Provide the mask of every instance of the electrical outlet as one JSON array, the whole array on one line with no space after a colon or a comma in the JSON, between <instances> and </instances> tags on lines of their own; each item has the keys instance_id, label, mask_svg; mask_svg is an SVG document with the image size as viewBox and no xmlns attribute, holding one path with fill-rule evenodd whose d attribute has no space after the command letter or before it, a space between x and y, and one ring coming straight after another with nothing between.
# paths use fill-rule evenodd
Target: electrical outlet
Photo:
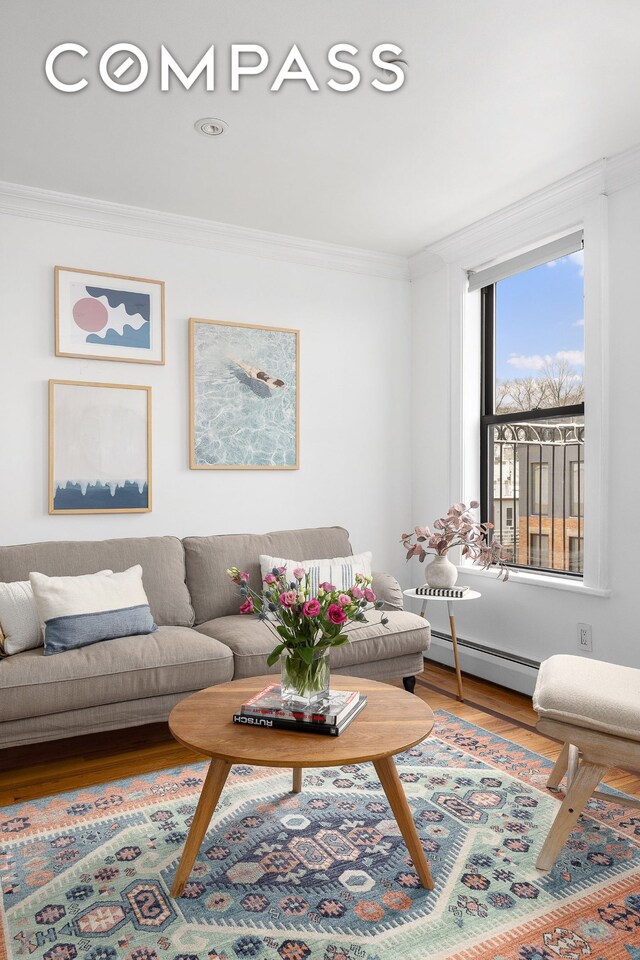
<instances>
[{"instance_id":1,"label":"electrical outlet","mask_svg":"<svg viewBox=\"0 0 640 960\"><path fill-rule=\"evenodd\" d=\"M584 652L592 652L593 650L592 628L590 624L582 623L577 623L578 643L578 649Z\"/></svg>"}]
</instances>

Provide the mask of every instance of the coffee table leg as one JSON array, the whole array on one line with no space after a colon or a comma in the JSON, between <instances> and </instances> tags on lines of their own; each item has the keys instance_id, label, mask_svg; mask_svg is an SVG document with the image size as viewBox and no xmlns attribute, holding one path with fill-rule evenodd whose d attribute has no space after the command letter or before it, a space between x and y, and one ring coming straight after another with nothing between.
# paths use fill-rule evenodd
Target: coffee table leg
<instances>
[{"instance_id":1,"label":"coffee table leg","mask_svg":"<svg viewBox=\"0 0 640 960\"><path fill-rule=\"evenodd\" d=\"M300 793L302 790L302 768L293 768L293 782L292 791L295 793Z\"/></svg>"},{"instance_id":2,"label":"coffee table leg","mask_svg":"<svg viewBox=\"0 0 640 960\"><path fill-rule=\"evenodd\" d=\"M388 757L373 761L377 773L386 795L389 803L423 886L428 889L434 889L433 878L420 841L406 796L392 758Z\"/></svg>"},{"instance_id":3,"label":"coffee table leg","mask_svg":"<svg viewBox=\"0 0 640 960\"><path fill-rule=\"evenodd\" d=\"M207 831L214 811L232 765L225 760L217 759L211 761L187 838L171 890L171 896L177 898L181 896L191 871L203 839Z\"/></svg>"}]
</instances>

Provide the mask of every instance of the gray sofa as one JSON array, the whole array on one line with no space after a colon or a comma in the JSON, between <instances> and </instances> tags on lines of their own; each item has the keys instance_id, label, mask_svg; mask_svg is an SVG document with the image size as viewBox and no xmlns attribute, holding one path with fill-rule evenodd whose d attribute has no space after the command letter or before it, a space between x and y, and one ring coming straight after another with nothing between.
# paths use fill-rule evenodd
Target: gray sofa
<instances>
[{"instance_id":1,"label":"gray sofa","mask_svg":"<svg viewBox=\"0 0 640 960\"><path fill-rule=\"evenodd\" d=\"M239 593L224 573L232 564L250 572L252 586L260 588L259 554L300 559L351 555L348 533L341 527L276 532L264 535L234 535L186 538L160 537L71 542L52 542L0 547L0 581L25 581L33 570L52 576L75 576L108 568L118 572L140 563L151 610L159 629L153 634L111 640L45 658L42 647L0 659L0 748L166 720L172 707L191 692L228 680L267 673L266 658L273 646L271 632L254 618L238 615ZM423 670L423 653L430 645L430 630L427 621L402 610L402 593L396 579L376 572L373 587L389 612L388 629L375 622L357 631L350 643L331 650L331 670L374 679L407 678L406 687L412 689L411 678Z\"/></svg>"}]
</instances>

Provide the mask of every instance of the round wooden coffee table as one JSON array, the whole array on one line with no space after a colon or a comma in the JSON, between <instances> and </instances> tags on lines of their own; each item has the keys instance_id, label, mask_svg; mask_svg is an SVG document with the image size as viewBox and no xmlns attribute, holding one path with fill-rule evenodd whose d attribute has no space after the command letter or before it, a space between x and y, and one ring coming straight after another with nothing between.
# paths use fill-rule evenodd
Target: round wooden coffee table
<instances>
[{"instance_id":1,"label":"round wooden coffee table","mask_svg":"<svg viewBox=\"0 0 640 960\"><path fill-rule=\"evenodd\" d=\"M187 697L175 706L169 717L169 725L174 738L187 747L212 758L171 890L172 897L181 896L232 765L236 763L293 768L293 791L301 792L303 768L372 762L375 768L422 884L426 889L433 889L432 876L392 757L420 743L432 730L435 719L431 709L416 696L384 683L333 674L330 685L335 689L359 690L368 697L368 705L338 737L270 729L254 729L233 723L231 718L243 702L273 681L273 675L234 681L212 687Z\"/></svg>"}]
</instances>

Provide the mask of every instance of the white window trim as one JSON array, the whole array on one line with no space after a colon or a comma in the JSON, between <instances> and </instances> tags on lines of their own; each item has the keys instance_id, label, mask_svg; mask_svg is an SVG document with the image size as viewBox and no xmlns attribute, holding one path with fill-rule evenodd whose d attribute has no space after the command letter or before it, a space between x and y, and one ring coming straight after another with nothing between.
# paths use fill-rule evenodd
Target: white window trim
<instances>
[{"instance_id":1,"label":"white window trim","mask_svg":"<svg viewBox=\"0 0 640 960\"><path fill-rule=\"evenodd\" d=\"M530 210L519 208L521 224L514 224L512 212L508 209L488 220L483 231L476 223L471 234L461 233L454 242L448 241L438 253L447 261L449 286L450 376L450 502L477 498L480 488L479 462L480 412L480 356L479 291L468 292L468 271L485 265L490 258L503 259L577 229L584 229L585 301L585 402L587 443L585 447L585 504L584 527L585 552L583 578L581 582L572 577L513 571L512 578L522 583L604 597L608 596L609 557L606 515L609 480L609 347L607 198L604 193L603 178L590 168L583 182L575 185L570 202L558 205L555 191L550 190L548 197L538 193ZM460 568L465 574L484 575L468 561L462 561Z\"/></svg>"}]
</instances>

